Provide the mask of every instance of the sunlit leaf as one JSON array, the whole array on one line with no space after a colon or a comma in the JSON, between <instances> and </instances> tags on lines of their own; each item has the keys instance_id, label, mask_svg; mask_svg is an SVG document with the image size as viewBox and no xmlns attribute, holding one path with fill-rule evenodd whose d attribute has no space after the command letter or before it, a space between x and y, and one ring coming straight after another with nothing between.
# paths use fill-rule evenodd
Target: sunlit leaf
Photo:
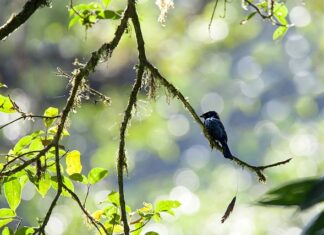
<instances>
[{"instance_id":1,"label":"sunlit leaf","mask_svg":"<svg viewBox=\"0 0 324 235\"><path fill-rule=\"evenodd\" d=\"M284 26L280 26L274 31L273 36L273 40L275 40L283 38L283 37L287 31L288 29L288 27Z\"/></svg>"},{"instance_id":2,"label":"sunlit leaf","mask_svg":"<svg viewBox=\"0 0 324 235\"><path fill-rule=\"evenodd\" d=\"M161 220L161 216L159 212L157 212L153 214L153 218L155 222L160 222Z\"/></svg>"},{"instance_id":3,"label":"sunlit leaf","mask_svg":"<svg viewBox=\"0 0 324 235\"><path fill-rule=\"evenodd\" d=\"M92 217L98 221L99 221L104 213L104 211L102 210L99 210L95 211L93 214L92 212Z\"/></svg>"},{"instance_id":4,"label":"sunlit leaf","mask_svg":"<svg viewBox=\"0 0 324 235\"><path fill-rule=\"evenodd\" d=\"M134 229L135 231L130 234L132 235L140 235L143 229L142 228L144 224L142 221L140 221L134 224Z\"/></svg>"},{"instance_id":5,"label":"sunlit leaf","mask_svg":"<svg viewBox=\"0 0 324 235\"><path fill-rule=\"evenodd\" d=\"M114 205L118 207L119 207L120 204L119 199L119 193L117 192L111 192L108 196L108 201L112 203Z\"/></svg>"},{"instance_id":6,"label":"sunlit leaf","mask_svg":"<svg viewBox=\"0 0 324 235\"><path fill-rule=\"evenodd\" d=\"M52 107L50 107L46 109L44 113L44 116L49 117L54 117L58 116L59 111L58 108ZM46 128L49 128L55 120L55 118L44 118L43 120L44 122L44 126L45 124Z\"/></svg>"},{"instance_id":7,"label":"sunlit leaf","mask_svg":"<svg viewBox=\"0 0 324 235\"><path fill-rule=\"evenodd\" d=\"M145 206L137 210L138 212L146 214L144 213L147 213L152 212L153 210L153 205L151 203L148 203L144 202L143 205Z\"/></svg>"},{"instance_id":8,"label":"sunlit leaf","mask_svg":"<svg viewBox=\"0 0 324 235\"><path fill-rule=\"evenodd\" d=\"M163 201L159 201L156 203L155 210L157 212L166 212L172 215L174 215L174 213L172 209L177 208L181 205L181 203L177 201L173 200L161 200Z\"/></svg>"},{"instance_id":9,"label":"sunlit leaf","mask_svg":"<svg viewBox=\"0 0 324 235\"><path fill-rule=\"evenodd\" d=\"M95 184L104 178L108 176L108 171L106 169L102 168L94 168L92 169L91 169L88 175L88 178L89 184Z\"/></svg>"},{"instance_id":10,"label":"sunlit leaf","mask_svg":"<svg viewBox=\"0 0 324 235\"><path fill-rule=\"evenodd\" d=\"M107 8L111 0L102 0L103 3L106 8Z\"/></svg>"},{"instance_id":11,"label":"sunlit leaf","mask_svg":"<svg viewBox=\"0 0 324 235\"><path fill-rule=\"evenodd\" d=\"M9 113L13 113L17 112L17 111L14 105L11 101L9 97L7 97L0 95L0 112Z\"/></svg>"},{"instance_id":12,"label":"sunlit leaf","mask_svg":"<svg viewBox=\"0 0 324 235\"><path fill-rule=\"evenodd\" d=\"M21 186L18 179L14 178L16 179L11 179L3 184L4 192L4 194L10 208L15 211L18 206L19 206L21 199Z\"/></svg>"},{"instance_id":13,"label":"sunlit leaf","mask_svg":"<svg viewBox=\"0 0 324 235\"><path fill-rule=\"evenodd\" d=\"M51 185L51 178L49 174L50 173L45 172L43 176L40 178L38 183L37 190L43 198L46 196L48 190L50 189Z\"/></svg>"},{"instance_id":14,"label":"sunlit leaf","mask_svg":"<svg viewBox=\"0 0 324 235\"><path fill-rule=\"evenodd\" d=\"M280 19L285 20L286 16L287 18L288 13L288 9L285 5L284 3L276 3L274 7L273 13L275 17L279 20L280 23L283 23L280 20Z\"/></svg>"},{"instance_id":15,"label":"sunlit leaf","mask_svg":"<svg viewBox=\"0 0 324 235\"><path fill-rule=\"evenodd\" d=\"M31 227L23 227L19 229L15 234L16 235L31 235L35 233L35 229Z\"/></svg>"},{"instance_id":16,"label":"sunlit leaf","mask_svg":"<svg viewBox=\"0 0 324 235\"><path fill-rule=\"evenodd\" d=\"M28 176L22 172L24 174L19 177L19 182L21 186L21 189L23 189L25 185L28 181Z\"/></svg>"},{"instance_id":17,"label":"sunlit leaf","mask_svg":"<svg viewBox=\"0 0 324 235\"><path fill-rule=\"evenodd\" d=\"M41 131L38 131L26 136L25 136L18 140L18 141L15 146L14 145L13 152L14 154L18 154L21 150L27 147L31 144L32 140L33 140L45 132Z\"/></svg>"},{"instance_id":18,"label":"sunlit leaf","mask_svg":"<svg viewBox=\"0 0 324 235\"><path fill-rule=\"evenodd\" d=\"M0 88L5 87L3 88L8 88L6 84L0 83Z\"/></svg>"},{"instance_id":19,"label":"sunlit leaf","mask_svg":"<svg viewBox=\"0 0 324 235\"><path fill-rule=\"evenodd\" d=\"M7 227L5 227L2 231L2 235L13 235L14 234L12 230L11 230ZM3 223L2 222L4 221L0 221L0 227L5 226L1 224Z\"/></svg>"},{"instance_id":20,"label":"sunlit leaf","mask_svg":"<svg viewBox=\"0 0 324 235\"><path fill-rule=\"evenodd\" d=\"M42 137L37 137L33 139L29 147L29 150L32 151L42 150L44 147L43 142L41 138Z\"/></svg>"},{"instance_id":21,"label":"sunlit leaf","mask_svg":"<svg viewBox=\"0 0 324 235\"><path fill-rule=\"evenodd\" d=\"M75 174L69 175L69 177L71 180L81 182L83 184L88 184L88 180L86 176L78 173L73 173Z\"/></svg>"},{"instance_id":22,"label":"sunlit leaf","mask_svg":"<svg viewBox=\"0 0 324 235\"><path fill-rule=\"evenodd\" d=\"M15 211L9 208L1 208L0 211L0 219L7 218L11 218L16 216L16 215Z\"/></svg>"},{"instance_id":23,"label":"sunlit leaf","mask_svg":"<svg viewBox=\"0 0 324 235\"><path fill-rule=\"evenodd\" d=\"M69 29L73 26L79 21L81 20L79 19L81 19L79 15L75 15L69 22L68 29Z\"/></svg>"},{"instance_id":24,"label":"sunlit leaf","mask_svg":"<svg viewBox=\"0 0 324 235\"><path fill-rule=\"evenodd\" d=\"M69 152L66 157L66 163L67 169L66 167L66 172L70 175L77 173L80 173L82 171L82 167L80 157L80 152L76 150Z\"/></svg>"},{"instance_id":25,"label":"sunlit leaf","mask_svg":"<svg viewBox=\"0 0 324 235\"><path fill-rule=\"evenodd\" d=\"M107 230L114 233L122 233L124 231L123 226L122 226L118 224L113 224L106 222L104 225Z\"/></svg>"},{"instance_id":26,"label":"sunlit leaf","mask_svg":"<svg viewBox=\"0 0 324 235\"><path fill-rule=\"evenodd\" d=\"M114 11L108 10L102 10L104 11L99 11L97 14L97 18L100 19L107 19L116 20L121 18L121 15L120 15Z\"/></svg>"}]
</instances>

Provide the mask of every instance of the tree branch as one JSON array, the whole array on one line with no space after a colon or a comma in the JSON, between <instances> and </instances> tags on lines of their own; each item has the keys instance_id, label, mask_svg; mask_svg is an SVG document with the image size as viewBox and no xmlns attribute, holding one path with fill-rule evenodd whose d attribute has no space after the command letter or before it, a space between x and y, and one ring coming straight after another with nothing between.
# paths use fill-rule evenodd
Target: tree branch
<instances>
[{"instance_id":1,"label":"tree branch","mask_svg":"<svg viewBox=\"0 0 324 235\"><path fill-rule=\"evenodd\" d=\"M51 204L42 223L42 224L39 228L35 233L36 234L43 234L45 235L45 228L49 220L53 210L62 192L62 188L63 184L61 171L60 166L60 162L59 149L58 142L55 147L55 163L56 169L57 181L58 187L56 195Z\"/></svg>"},{"instance_id":2,"label":"tree branch","mask_svg":"<svg viewBox=\"0 0 324 235\"><path fill-rule=\"evenodd\" d=\"M188 101L182 94L179 90L174 87L174 85L167 81L153 65L148 62L147 61L146 67L150 70L154 77L158 79L161 83L162 85L166 87L169 92L175 97L178 98L189 112L194 119L199 125L208 141L211 147L212 148L216 147L219 151L223 151L221 146L216 142L213 139L209 134L207 130L198 116ZM254 166L247 163L234 156L233 157L233 161L237 164L243 167L245 167L251 171L256 173L260 182L266 182L266 176L262 173L265 169L288 163L292 158L290 158L286 160L263 166Z\"/></svg>"},{"instance_id":3,"label":"tree branch","mask_svg":"<svg viewBox=\"0 0 324 235\"><path fill-rule=\"evenodd\" d=\"M35 157L26 161L21 165L13 169L3 172L4 169L3 168L0 172L0 179L4 177L7 177L16 173L24 169L28 166L35 162L42 156L46 154L46 152L50 150L50 148L54 146L53 143L48 144L45 148L40 151L39 152Z\"/></svg>"},{"instance_id":4,"label":"tree branch","mask_svg":"<svg viewBox=\"0 0 324 235\"><path fill-rule=\"evenodd\" d=\"M287 25L284 25L279 22L273 18L274 12L274 4L275 4L274 0L270 0L270 6L268 6L268 14L263 14L258 6L249 0L244 0L247 4L253 8L254 8L257 13L257 14L261 16L261 18L270 20L273 23L278 26L283 26L287 27Z\"/></svg>"},{"instance_id":5,"label":"tree branch","mask_svg":"<svg viewBox=\"0 0 324 235\"><path fill-rule=\"evenodd\" d=\"M108 232L102 223L101 223L94 218L92 216L86 209L84 205L82 205L82 203L78 196L70 189L64 184L63 183L63 188L69 192L74 200L75 200L82 211L87 217L93 225L98 231L101 235L102 234L100 228L97 226L99 225L103 231L107 234L108 234Z\"/></svg>"},{"instance_id":6,"label":"tree branch","mask_svg":"<svg viewBox=\"0 0 324 235\"><path fill-rule=\"evenodd\" d=\"M128 124L132 117L132 111L136 103L137 99L137 95L141 87L142 83L143 76L145 68L146 57L145 52L144 42L136 9L135 5L135 1L129 0L128 3L128 8L130 11L130 17L132 20L134 27L137 41L139 56L139 64L137 72L137 76L132 90L129 99L128 104L124 113L124 117L120 129L120 137L118 157L117 165L118 183L120 197L119 198L120 202L121 214L121 218L123 222L124 230L124 234L127 235L130 233L130 230L127 219L126 207L124 191L124 186L123 177L124 169L128 169L127 168L125 148L125 135L127 128Z\"/></svg>"},{"instance_id":7,"label":"tree branch","mask_svg":"<svg viewBox=\"0 0 324 235\"><path fill-rule=\"evenodd\" d=\"M12 16L5 24L0 27L0 40L4 39L10 34L14 31L20 26L27 21L30 16L40 7L43 6L48 5L48 1L46 0L28 0L25 4L22 10L22 11L17 14Z\"/></svg>"}]
</instances>

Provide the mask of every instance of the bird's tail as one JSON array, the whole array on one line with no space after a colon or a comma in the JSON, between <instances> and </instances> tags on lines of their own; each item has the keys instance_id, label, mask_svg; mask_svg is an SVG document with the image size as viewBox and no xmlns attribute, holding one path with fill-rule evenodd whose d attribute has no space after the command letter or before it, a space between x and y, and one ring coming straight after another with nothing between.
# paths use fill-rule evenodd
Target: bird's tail
<instances>
[{"instance_id":1,"label":"bird's tail","mask_svg":"<svg viewBox=\"0 0 324 235\"><path fill-rule=\"evenodd\" d=\"M233 155L232 155L230 150L226 142L222 142L224 143L220 143L222 144L223 152L223 156L226 158L233 159Z\"/></svg>"}]
</instances>

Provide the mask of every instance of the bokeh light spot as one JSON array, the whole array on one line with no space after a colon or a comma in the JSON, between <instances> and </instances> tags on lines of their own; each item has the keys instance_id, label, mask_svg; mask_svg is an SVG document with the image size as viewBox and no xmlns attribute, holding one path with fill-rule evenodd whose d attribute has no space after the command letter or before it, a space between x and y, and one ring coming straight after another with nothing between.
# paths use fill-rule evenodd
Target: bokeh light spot
<instances>
[{"instance_id":1,"label":"bokeh light spot","mask_svg":"<svg viewBox=\"0 0 324 235\"><path fill-rule=\"evenodd\" d=\"M296 6L291 9L289 16L292 23L293 24L297 27L304 27L310 24L311 22L311 17L309 12L305 7L301 6Z\"/></svg>"},{"instance_id":2,"label":"bokeh light spot","mask_svg":"<svg viewBox=\"0 0 324 235\"><path fill-rule=\"evenodd\" d=\"M168 127L169 132L173 135L177 137L180 137L188 133L188 132L190 128L188 119L183 115L179 114L175 115L172 115L168 121L167 125Z\"/></svg>"},{"instance_id":3,"label":"bokeh light spot","mask_svg":"<svg viewBox=\"0 0 324 235\"><path fill-rule=\"evenodd\" d=\"M223 111L224 107L224 101L222 97L217 93L215 92L211 92L213 93L208 93L203 96L200 103L202 111L205 112L213 110L218 111L216 112L220 113Z\"/></svg>"}]
</instances>

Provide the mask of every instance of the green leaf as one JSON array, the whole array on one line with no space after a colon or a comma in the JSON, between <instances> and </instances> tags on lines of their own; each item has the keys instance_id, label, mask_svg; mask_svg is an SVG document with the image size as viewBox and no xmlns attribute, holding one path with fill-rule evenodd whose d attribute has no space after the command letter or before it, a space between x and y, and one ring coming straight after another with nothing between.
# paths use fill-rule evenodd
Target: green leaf
<instances>
[{"instance_id":1,"label":"green leaf","mask_svg":"<svg viewBox=\"0 0 324 235\"><path fill-rule=\"evenodd\" d=\"M0 95L0 112L9 113L14 113L18 111L16 109L9 97L7 97Z\"/></svg>"},{"instance_id":2,"label":"green leaf","mask_svg":"<svg viewBox=\"0 0 324 235\"><path fill-rule=\"evenodd\" d=\"M75 15L69 22L68 29L69 29L73 26L79 21L81 20L79 19L81 19L79 15Z\"/></svg>"},{"instance_id":3,"label":"green leaf","mask_svg":"<svg viewBox=\"0 0 324 235\"><path fill-rule=\"evenodd\" d=\"M13 235L14 234L12 230L11 230L7 227L5 227L2 231L2 235ZM2 221L0 221L0 227L2 227L1 224Z\"/></svg>"},{"instance_id":4,"label":"green leaf","mask_svg":"<svg viewBox=\"0 0 324 235\"><path fill-rule=\"evenodd\" d=\"M37 190L43 198L45 197L47 193L51 186L51 178L49 174L50 173L45 172L45 173L41 179L40 179L36 188L37 188Z\"/></svg>"},{"instance_id":5,"label":"green leaf","mask_svg":"<svg viewBox=\"0 0 324 235\"><path fill-rule=\"evenodd\" d=\"M274 7L273 13L276 18L280 21L278 18L285 19L287 17L288 13L288 9L285 5L284 3L276 3Z\"/></svg>"},{"instance_id":6,"label":"green leaf","mask_svg":"<svg viewBox=\"0 0 324 235\"><path fill-rule=\"evenodd\" d=\"M111 0L102 0L103 4L104 4L105 8L107 8Z\"/></svg>"},{"instance_id":7,"label":"green leaf","mask_svg":"<svg viewBox=\"0 0 324 235\"><path fill-rule=\"evenodd\" d=\"M284 26L280 26L274 31L273 36L273 40L275 40L282 39L287 31L288 29L288 27Z\"/></svg>"},{"instance_id":8,"label":"green leaf","mask_svg":"<svg viewBox=\"0 0 324 235\"><path fill-rule=\"evenodd\" d=\"M242 25L247 23L250 19L254 17L257 12L258 11L255 11L251 13L246 17L246 19L241 21L240 24L242 24Z\"/></svg>"},{"instance_id":9,"label":"green leaf","mask_svg":"<svg viewBox=\"0 0 324 235\"><path fill-rule=\"evenodd\" d=\"M69 175L69 177L71 180L81 182L83 184L88 184L88 180L86 176L78 173L73 173L75 174Z\"/></svg>"},{"instance_id":10,"label":"green leaf","mask_svg":"<svg viewBox=\"0 0 324 235\"><path fill-rule=\"evenodd\" d=\"M182 204L178 201L172 200L161 200L163 201L159 201L156 203L155 210L157 212L166 212L172 215L174 215L174 213L172 209L177 208Z\"/></svg>"},{"instance_id":11,"label":"green leaf","mask_svg":"<svg viewBox=\"0 0 324 235\"><path fill-rule=\"evenodd\" d=\"M98 11L97 14L97 18L100 19L106 19L117 20L121 18L121 17L122 16L114 11L108 10L104 10L102 11Z\"/></svg>"},{"instance_id":12,"label":"green leaf","mask_svg":"<svg viewBox=\"0 0 324 235\"><path fill-rule=\"evenodd\" d=\"M143 229L142 229L144 225L144 223L140 221L138 223L134 224L134 229L135 231L130 234L132 235L140 235Z\"/></svg>"},{"instance_id":13,"label":"green leaf","mask_svg":"<svg viewBox=\"0 0 324 235\"><path fill-rule=\"evenodd\" d=\"M54 117L58 116L58 108L52 107L50 107L46 109L44 113L44 116L50 117ZM45 124L46 128L49 128L55 120L55 118L44 118L43 120L44 122L44 126Z\"/></svg>"},{"instance_id":14,"label":"green leaf","mask_svg":"<svg viewBox=\"0 0 324 235\"><path fill-rule=\"evenodd\" d=\"M319 235L324 234L324 211L323 211L313 219L305 228L302 234L305 235Z\"/></svg>"},{"instance_id":15,"label":"green leaf","mask_svg":"<svg viewBox=\"0 0 324 235\"><path fill-rule=\"evenodd\" d=\"M121 206L120 205L119 197L119 193L117 192L113 192L115 191L111 192L108 196L108 201L110 202L117 207Z\"/></svg>"},{"instance_id":16,"label":"green leaf","mask_svg":"<svg viewBox=\"0 0 324 235\"><path fill-rule=\"evenodd\" d=\"M303 204L306 198L306 197L315 184L319 183L321 181L318 179L307 179L288 184L275 189L271 190L264 195L262 199L257 202L260 204L265 205L288 206L298 206Z\"/></svg>"},{"instance_id":17,"label":"green leaf","mask_svg":"<svg viewBox=\"0 0 324 235\"><path fill-rule=\"evenodd\" d=\"M18 140L18 141L14 147L13 149L13 153L16 154L20 153L23 149L28 147L31 144L32 140L33 140L45 132L41 131L38 131L26 136L25 136Z\"/></svg>"},{"instance_id":18,"label":"green leaf","mask_svg":"<svg viewBox=\"0 0 324 235\"><path fill-rule=\"evenodd\" d=\"M66 163L67 169L66 167L66 172L70 175L77 173L80 173L82 170L82 165L80 159L80 152L76 150L72 150L74 151L69 152L66 157Z\"/></svg>"},{"instance_id":19,"label":"green leaf","mask_svg":"<svg viewBox=\"0 0 324 235\"><path fill-rule=\"evenodd\" d=\"M160 222L161 220L161 216L159 212L157 212L153 214L153 218L155 221L156 222Z\"/></svg>"},{"instance_id":20,"label":"green leaf","mask_svg":"<svg viewBox=\"0 0 324 235\"><path fill-rule=\"evenodd\" d=\"M25 185L28 181L28 177L23 170L22 173L25 173L19 177L19 182L21 186L21 189L23 189Z\"/></svg>"},{"instance_id":21,"label":"green leaf","mask_svg":"<svg viewBox=\"0 0 324 235\"><path fill-rule=\"evenodd\" d=\"M1 220L5 218L12 218L16 216L16 215L15 211L9 208L1 208L0 211L0 218Z\"/></svg>"},{"instance_id":22,"label":"green leaf","mask_svg":"<svg viewBox=\"0 0 324 235\"><path fill-rule=\"evenodd\" d=\"M0 83L0 88L5 87L3 88L8 88L6 84L2 83Z\"/></svg>"},{"instance_id":23,"label":"green leaf","mask_svg":"<svg viewBox=\"0 0 324 235\"><path fill-rule=\"evenodd\" d=\"M153 205L151 203L148 203L144 202L143 205L145 206L137 210L137 212L140 216L144 217L147 214L152 214L153 210Z\"/></svg>"},{"instance_id":24,"label":"green leaf","mask_svg":"<svg viewBox=\"0 0 324 235\"><path fill-rule=\"evenodd\" d=\"M152 231L148 231L150 232L146 232L145 235L159 235L159 233Z\"/></svg>"},{"instance_id":25,"label":"green leaf","mask_svg":"<svg viewBox=\"0 0 324 235\"><path fill-rule=\"evenodd\" d=\"M15 234L16 235L31 235L35 233L35 229L31 227L23 227L19 229Z\"/></svg>"},{"instance_id":26,"label":"green leaf","mask_svg":"<svg viewBox=\"0 0 324 235\"><path fill-rule=\"evenodd\" d=\"M106 169L102 168L94 168L92 169L91 169L88 175L88 178L89 184L95 184L104 178L108 176L108 171Z\"/></svg>"},{"instance_id":27,"label":"green leaf","mask_svg":"<svg viewBox=\"0 0 324 235\"><path fill-rule=\"evenodd\" d=\"M42 139L39 137L35 137L37 138L33 139L29 147L30 152L31 151L35 151L42 150L44 147Z\"/></svg>"},{"instance_id":28,"label":"green leaf","mask_svg":"<svg viewBox=\"0 0 324 235\"><path fill-rule=\"evenodd\" d=\"M300 210L304 210L316 204L324 201L324 178L322 178L318 181L320 182L315 183L308 193L307 194L303 202L300 206Z\"/></svg>"},{"instance_id":29,"label":"green leaf","mask_svg":"<svg viewBox=\"0 0 324 235\"><path fill-rule=\"evenodd\" d=\"M8 181L3 184L4 190L4 194L10 208L15 211L18 206L19 206L21 199L21 184L20 184L18 179L15 178Z\"/></svg>"}]
</instances>

